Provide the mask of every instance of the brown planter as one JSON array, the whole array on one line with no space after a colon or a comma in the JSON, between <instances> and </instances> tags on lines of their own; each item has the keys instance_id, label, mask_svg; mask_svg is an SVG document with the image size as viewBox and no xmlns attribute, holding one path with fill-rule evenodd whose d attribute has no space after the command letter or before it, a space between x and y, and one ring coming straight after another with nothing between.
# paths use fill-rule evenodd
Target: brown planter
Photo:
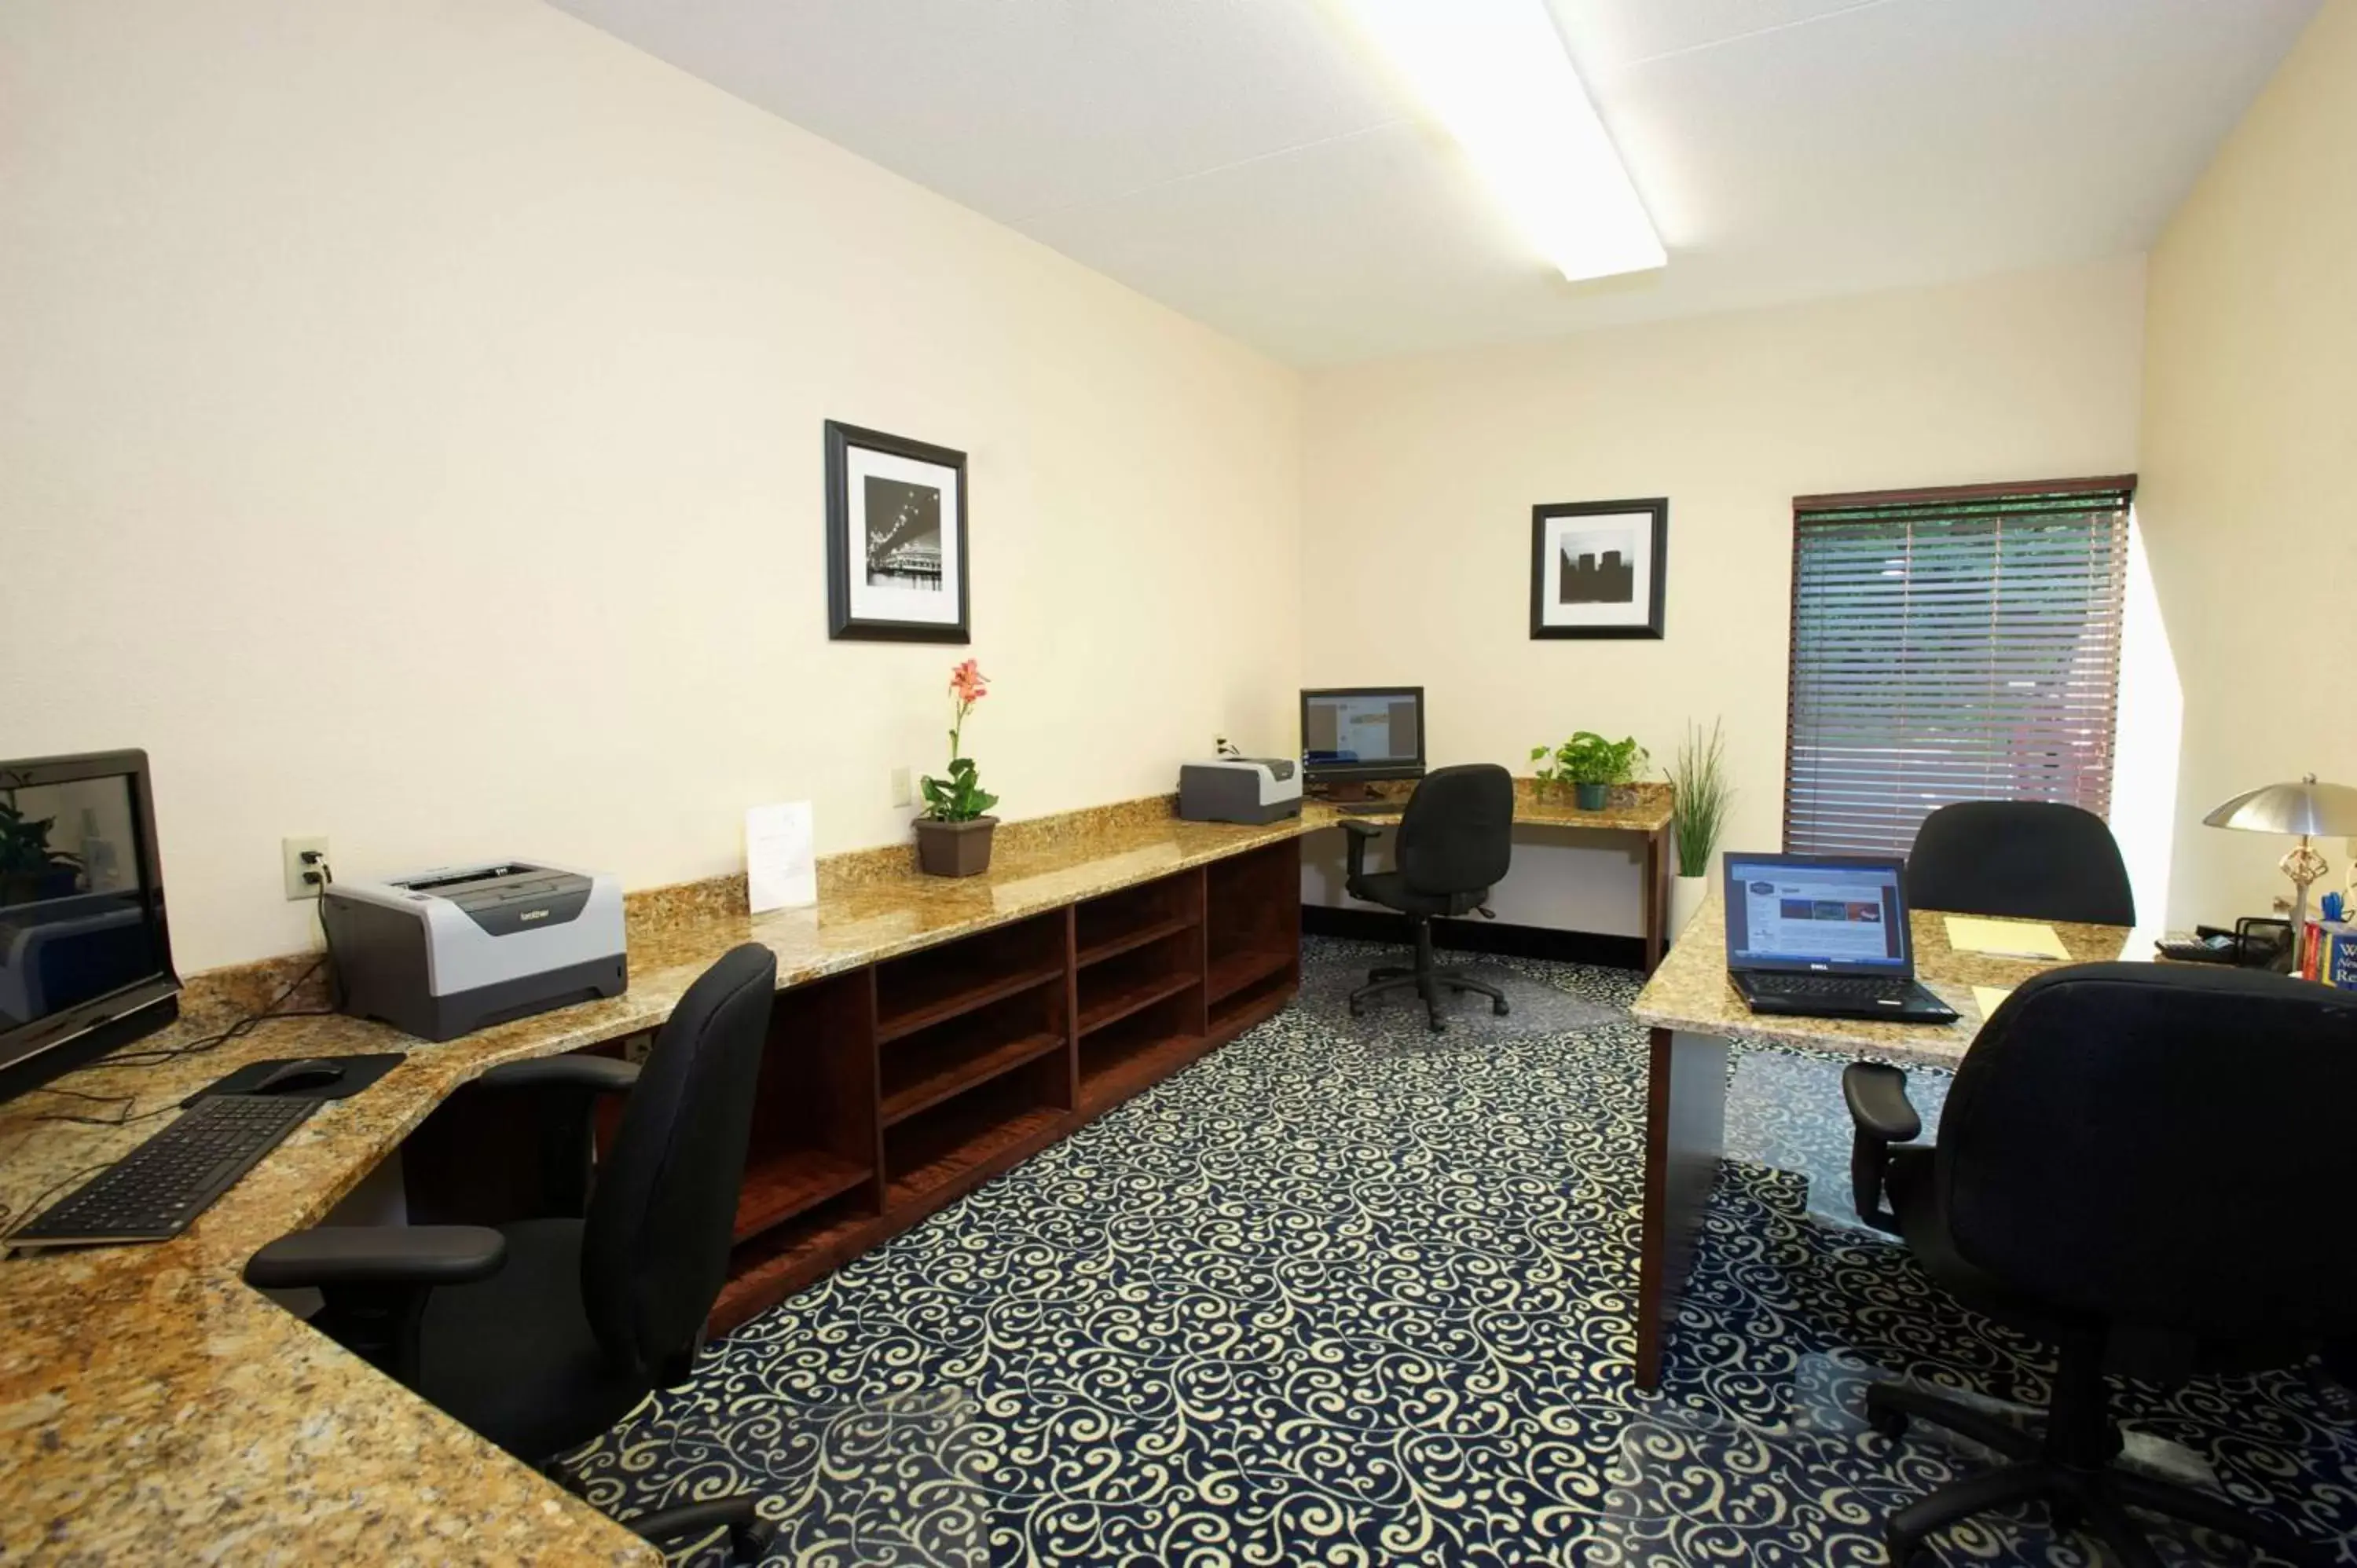
<instances>
[{"instance_id":1,"label":"brown planter","mask_svg":"<svg viewBox=\"0 0 2357 1568\"><path fill-rule=\"evenodd\" d=\"M943 822L920 818L915 822L920 868L926 874L947 876L970 876L988 870L993 836L998 819L987 815L963 822Z\"/></svg>"}]
</instances>

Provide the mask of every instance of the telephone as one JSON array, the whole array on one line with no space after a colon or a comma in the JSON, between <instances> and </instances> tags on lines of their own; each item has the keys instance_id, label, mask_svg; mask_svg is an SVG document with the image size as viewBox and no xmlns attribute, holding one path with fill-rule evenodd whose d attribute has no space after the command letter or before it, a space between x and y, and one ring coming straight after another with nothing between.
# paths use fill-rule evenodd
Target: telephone
<instances>
[{"instance_id":1,"label":"telephone","mask_svg":"<svg viewBox=\"0 0 2357 1568\"><path fill-rule=\"evenodd\" d=\"M2193 939L2162 939L2155 943L2158 957L2172 961L2220 964L2282 972L2287 969L2291 948L2290 926L2288 920L2255 917L2240 918L2232 931L2210 926L2198 926Z\"/></svg>"}]
</instances>

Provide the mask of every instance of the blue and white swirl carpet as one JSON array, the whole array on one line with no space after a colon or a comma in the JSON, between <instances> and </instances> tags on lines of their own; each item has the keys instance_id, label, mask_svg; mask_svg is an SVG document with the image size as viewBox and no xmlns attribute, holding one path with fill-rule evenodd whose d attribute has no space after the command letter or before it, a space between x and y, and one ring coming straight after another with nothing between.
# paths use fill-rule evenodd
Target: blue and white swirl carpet
<instances>
[{"instance_id":1,"label":"blue and white swirl carpet","mask_svg":"<svg viewBox=\"0 0 2357 1568\"><path fill-rule=\"evenodd\" d=\"M1501 1021L1469 999L1448 1036L1428 1037L1413 1002L1352 1021L1340 999L1374 949L1311 941L1302 1000L1280 1017L716 1344L691 1386L659 1396L574 1461L597 1503L617 1514L750 1487L784 1528L774 1561L803 1564L1583 1564L1878 1565L1884 1513L1980 1461L1922 1426L1897 1445L1867 1433L1856 1413L1865 1383L1890 1373L2039 1403L2052 1369L2041 1349L1953 1305L1893 1243L1842 1222L1847 1134L1833 1063L1780 1051L1739 1051L1729 1110L1729 1155L1660 1396L1631 1385L1646 1037L1624 1015L1637 982L1625 972L1497 960L1516 1007ZM2132 1425L2194 1451L2237 1499L2319 1540L2357 1539L2357 1417L2349 1396L2314 1369L2129 1393ZM2104 1562L2031 1512L1963 1525L1938 1542L1943 1563L2078 1568ZM2171 1564L2263 1563L2239 1547L2190 1530L2162 1541ZM1915 1075L1918 1103L1937 1104L1940 1075Z\"/></svg>"}]
</instances>

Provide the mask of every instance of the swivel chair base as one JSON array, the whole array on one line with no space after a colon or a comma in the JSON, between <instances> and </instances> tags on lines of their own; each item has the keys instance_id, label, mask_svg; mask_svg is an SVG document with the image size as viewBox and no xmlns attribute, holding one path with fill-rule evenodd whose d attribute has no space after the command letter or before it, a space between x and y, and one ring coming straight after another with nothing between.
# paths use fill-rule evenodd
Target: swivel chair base
<instances>
[{"instance_id":1,"label":"swivel chair base","mask_svg":"<svg viewBox=\"0 0 2357 1568\"><path fill-rule=\"evenodd\" d=\"M1413 967L1381 966L1369 971L1369 983L1353 990L1348 1000L1351 1015L1361 1016L1369 999L1400 991L1412 990L1426 1003L1429 1031L1439 1034L1447 1029L1443 994L1476 993L1490 998L1494 1015L1507 1015L1511 1009L1502 991L1459 970L1439 968L1436 959L1429 918L1415 918L1415 960Z\"/></svg>"},{"instance_id":2,"label":"swivel chair base","mask_svg":"<svg viewBox=\"0 0 2357 1568\"><path fill-rule=\"evenodd\" d=\"M1871 1386L1865 1400L1868 1423L1880 1434L1896 1442L1918 1418L1958 1434L2009 1460L1999 1468L1963 1477L1893 1513L1885 1523L1885 1541L1893 1568L1917 1562L1926 1537L1969 1516L2032 1501L2044 1502L2057 1533L2088 1531L2107 1544L2126 1568L2161 1568L2161 1561L2128 1508L2169 1516L2251 1543L2294 1563L2321 1565L2333 1560L2322 1549L2272 1526L2213 1494L2121 1468L2113 1462L2122 1448L2119 1429L2112 1421L2098 1352L2066 1353L2043 1435L2026 1432L1982 1410L1911 1384L1881 1382Z\"/></svg>"}]
</instances>

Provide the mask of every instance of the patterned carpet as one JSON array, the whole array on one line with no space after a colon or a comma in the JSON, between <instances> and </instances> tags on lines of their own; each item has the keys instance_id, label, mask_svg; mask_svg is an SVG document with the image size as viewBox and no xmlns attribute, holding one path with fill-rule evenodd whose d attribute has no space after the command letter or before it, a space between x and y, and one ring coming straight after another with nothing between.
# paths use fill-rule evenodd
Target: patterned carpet
<instances>
[{"instance_id":1,"label":"patterned carpet","mask_svg":"<svg viewBox=\"0 0 2357 1568\"><path fill-rule=\"evenodd\" d=\"M716 1344L693 1385L658 1397L574 1461L597 1503L619 1515L749 1487L784 1527L775 1561L813 1565L1155 1564L1879 1564L1882 1515L1979 1461L1922 1426L1897 1445L1867 1433L1855 1412L1866 1382L1893 1373L2007 1399L2042 1402L2051 1365L2037 1347L1959 1309L1921 1279L1900 1246L1843 1222L1847 1134L1833 1063L1781 1051L1739 1051L1729 1110L1729 1154L1662 1395L1631 1385L1645 1038L1624 1016L1636 983L1629 973L1507 960L1484 965L1515 1002L1506 1020L1469 999L1448 1036L1427 1036L1413 1001L1352 1021L1340 999L1376 949L1313 940L1301 1000L1280 1017ZM2314 1369L2130 1392L2135 1427L2194 1450L2238 1499L2356 1558L2357 1411ZM2050 1532L2037 1512L1961 1527L1938 1541L1941 1563L2077 1568L2111 1560ZM2161 1542L2170 1564L2266 1563L2237 1546L2189 1531ZM1937 1104L1938 1075L1915 1074L1919 1105Z\"/></svg>"}]
</instances>

